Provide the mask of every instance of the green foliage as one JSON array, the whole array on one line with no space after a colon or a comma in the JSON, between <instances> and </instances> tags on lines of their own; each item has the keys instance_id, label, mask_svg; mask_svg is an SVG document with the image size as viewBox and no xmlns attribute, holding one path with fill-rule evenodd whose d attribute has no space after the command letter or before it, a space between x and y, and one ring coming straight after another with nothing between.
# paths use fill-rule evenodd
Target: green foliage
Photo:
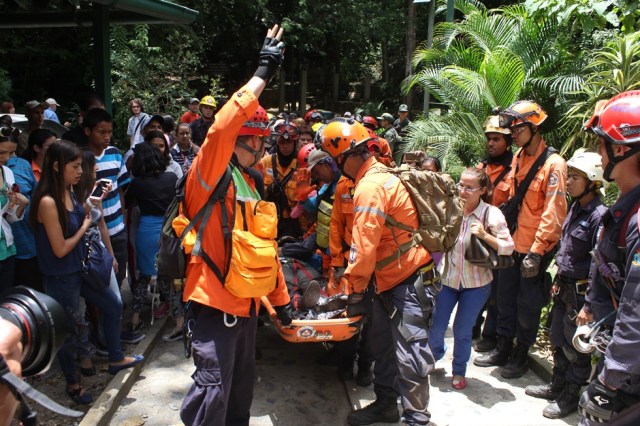
<instances>
[{"instance_id":1,"label":"green foliage","mask_svg":"<svg viewBox=\"0 0 640 426\"><path fill-rule=\"evenodd\" d=\"M614 27L619 28L625 32L630 33L637 29L637 19L640 15L640 1L616 0L593 1L589 0L525 0L524 5L528 12L536 19L553 15L559 24L566 23L572 32L583 32L588 34L597 29L603 29L607 27Z\"/></svg>"},{"instance_id":2,"label":"green foliage","mask_svg":"<svg viewBox=\"0 0 640 426\"><path fill-rule=\"evenodd\" d=\"M127 123L131 114L126 106L131 98L140 98L144 103L146 112L172 115L176 119L186 110L188 100L196 94L192 85L210 85L215 94L220 95L219 79L207 79L201 75L201 46L194 42L192 35L182 27L151 27L144 25L132 27L114 26L111 32L112 90L115 120L116 138L122 148L127 148L128 142L126 135Z\"/></svg>"},{"instance_id":3,"label":"green foliage","mask_svg":"<svg viewBox=\"0 0 640 426\"><path fill-rule=\"evenodd\" d=\"M11 79L7 70L0 68L0 99L4 100L6 99L10 99L10 95L12 87L12 83Z\"/></svg>"}]
</instances>

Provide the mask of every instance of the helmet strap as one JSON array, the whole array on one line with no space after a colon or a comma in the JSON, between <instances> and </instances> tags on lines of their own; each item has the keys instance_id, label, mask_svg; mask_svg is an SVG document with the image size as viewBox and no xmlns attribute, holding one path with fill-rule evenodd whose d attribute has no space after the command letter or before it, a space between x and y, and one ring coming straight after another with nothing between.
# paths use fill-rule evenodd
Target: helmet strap
<instances>
[{"instance_id":1,"label":"helmet strap","mask_svg":"<svg viewBox=\"0 0 640 426\"><path fill-rule=\"evenodd\" d=\"M237 141L236 144L250 153L254 156L254 160L251 165L247 167L252 167L257 164L260 159L260 154L262 153L262 149L264 145L264 138L261 142L260 149L256 150L250 147L249 145L242 141Z\"/></svg>"},{"instance_id":2,"label":"helmet strap","mask_svg":"<svg viewBox=\"0 0 640 426\"><path fill-rule=\"evenodd\" d=\"M613 150L613 143L605 139L605 147L609 162L608 163L603 172L604 179L608 182L612 182L614 179L611 178L611 174L613 170L617 164L640 152L640 144L631 145L631 149L621 156L615 156Z\"/></svg>"}]
</instances>

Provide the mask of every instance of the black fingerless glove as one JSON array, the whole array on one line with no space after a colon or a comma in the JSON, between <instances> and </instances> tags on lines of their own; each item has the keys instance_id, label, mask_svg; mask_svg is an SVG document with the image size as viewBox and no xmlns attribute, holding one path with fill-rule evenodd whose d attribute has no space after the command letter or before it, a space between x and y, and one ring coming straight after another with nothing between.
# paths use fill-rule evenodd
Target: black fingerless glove
<instances>
[{"instance_id":1,"label":"black fingerless glove","mask_svg":"<svg viewBox=\"0 0 640 426\"><path fill-rule=\"evenodd\" d=\"M293 309L291 303L281 306L277 306L274 308L278 317L283 325L287 326L292 323L292 317Z\"/></svg>"},{"instance_id":2,"label":"black fingerless glove","mask_svg":"<svg viewBox=\"0 0 640 426\"><path fill-rule=\"evenodd\" d=\"M347 317L353 317L367 314L366 313L366 309L364 303L364 293L353 293L348 296L347 303L347 312L346 310Z\"/></svg>"},{"instance_id":3,"label":"black fingerless glove","mask_svg":"<svg viewBox=\"0 0 640 426\"><path fill-rule=\"evenodd\" d=\"M267 82L269 82L276 73L282 64L284 57L284 48L285 44L277 39L276 38L266 37L259 55L258 64L259 65L254 75L255 76L260 78Z\"/></svg>"}]
</instances>

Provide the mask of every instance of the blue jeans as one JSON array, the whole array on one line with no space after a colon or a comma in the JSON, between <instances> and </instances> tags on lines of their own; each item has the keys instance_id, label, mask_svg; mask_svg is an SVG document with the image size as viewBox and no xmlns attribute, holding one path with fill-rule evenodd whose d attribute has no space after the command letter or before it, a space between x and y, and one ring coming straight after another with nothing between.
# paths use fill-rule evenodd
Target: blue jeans
<instances>
[{"instance_id":1,"label":"blue jeans","mask_svg":"<svg viewBox=\"0 0 640 426\"><path fill-rule=\"evenodd\" d=\"M43 282L46 293L61 304L67 313L74 327L72 334L66 337L64 344L57 356L63 373L68 384L74 384L78 382L76 371L75 360L79 345L85 340L82 335L88 332L83 314L79 309L80 296L90 303L97 305L104 317L104 330L110 362L120 362L124 357L121 349L120 336L120 323L123 307L121 299L115 294L111 288L106 288L100 291L94 290L84 284L80 272L57 276L44 276Z\"/></svg>"},{"instance_id":2,"label":"blue jeans","mask_svg":"<svg viewBox=\"0 0 640 426\"><path fill-rule=\"evenodd\" d=\"M433 355L436 361L442 359L447 349L444 339L453 308L458 305L453 327L454 341L454 352L452 368L454 375L465 376L467 364L470 357L472 341L472 330L478 314L488 299L491 291L491 285L486 285L482 287L457 290L447 286L443 286L442 291L438 294L433 322L430 332L430 344Z\"/></svg>"}]
</instances>

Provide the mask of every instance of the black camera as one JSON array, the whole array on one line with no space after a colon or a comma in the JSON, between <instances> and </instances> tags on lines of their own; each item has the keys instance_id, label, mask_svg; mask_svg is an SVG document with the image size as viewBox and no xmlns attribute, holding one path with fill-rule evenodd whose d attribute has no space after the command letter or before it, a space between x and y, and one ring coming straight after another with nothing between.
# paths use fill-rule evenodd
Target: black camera
<instances>
[{"instance_id":1,"label":"black camera","mask_svg":"<svg viewBox=\"0 0 640 426\"><path fill-rule=\"evenodd\" d=\"M64 309L59 303L49 296L24 286L19 286L12 289L0 297L0 317L16 325L22 332L22 340L23 350L21 363L23 376L27 377L39 374L47 370L50 366L57 352L61 348L66 337L71 331L69 318Z\"/></svg>"}]
</instances>

